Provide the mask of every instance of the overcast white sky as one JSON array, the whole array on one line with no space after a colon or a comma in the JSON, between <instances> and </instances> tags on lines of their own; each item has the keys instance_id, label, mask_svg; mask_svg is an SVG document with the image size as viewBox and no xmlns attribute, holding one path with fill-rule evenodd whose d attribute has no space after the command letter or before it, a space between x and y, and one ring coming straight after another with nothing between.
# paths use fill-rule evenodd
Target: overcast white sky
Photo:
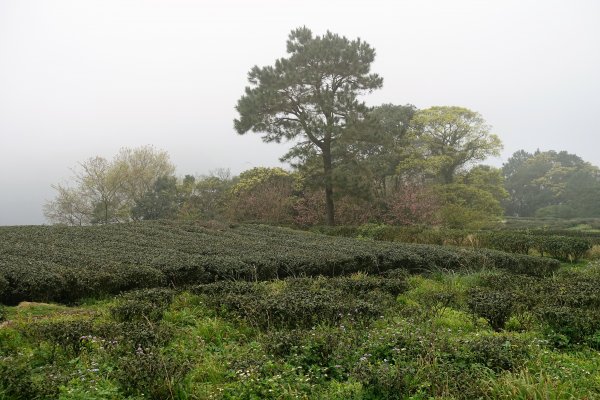
<instances>
[{"instance_id":1,"label":"overcast white sky","mask_svg":"<svg viewBox=\"0 0 600 400\"><path fill-rule=\"evenodd\" d=\"M42 204L54 196L50 184L68 180L76 163L96 154L110 158L123 146L134 147L149 144L169 152L180 174L203 174L214 168L227 167L236 173L253 166L275 166L287 146L261 143L259 135L238 136L233 130L234 106L246 85L246 74L253 65L265 66L284 56L287 36L292 29L304 25L321 35L328 29L351 38L361 37L378 51L373 70L384 78L384 87L367 98L368 105L412 103L421 109L435 105L460 105L480 112L505 143L503 158L489 162L498 166L517 149L568 150L600 166L598 117L600 105L600 0L538 1L413 0L405 1L223 0L219 1L159 0L0 0L0 225L43 224Z\"/></svg>"}]
</instances>

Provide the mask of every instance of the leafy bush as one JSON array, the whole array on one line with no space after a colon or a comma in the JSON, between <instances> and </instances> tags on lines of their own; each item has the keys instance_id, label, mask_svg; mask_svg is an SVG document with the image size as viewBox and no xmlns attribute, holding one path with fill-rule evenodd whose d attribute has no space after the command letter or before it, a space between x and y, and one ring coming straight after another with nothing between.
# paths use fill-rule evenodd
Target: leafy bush
<instances>
[{"instance_id":1,"label":"leafy bush","mask_svg":"<svg viewBox=\"0 0 600 400\"><path fill-rule=\"evenodd\" d=\"M538 308L537 312L540 317L552 331L552 333L560 335L567 339L567 342L562 344L577 344L585 342L597 333L600 329L600 312L596 311L584 310L577 308L565 306L546 306Z\"/></svg>"},{"instance_id":2,"label":"leafy bush","mask_svg":"<svg viewBox=\"0 0 600 400\"><path fill-rule=\"evenodd\" d=\"M0 302L3 299L8 297L9 285L9 281L5 278L3 274L0 274Z\"/></svg>"},{"instance_id":3,"label":"leafy bush","mask_svg":"<svg viewBox=\"0 0 600 400\"><path fill-rule=\"evenodd\" d=\"M505 370L512 371L522 366L530 356L530 350L526 342L514 335L504 333L499 334L485 334L468 339L464 343L471 358L475 362L482 364L496 372Z\"/></svg>"},{"instance_id":4,"label":"leafy bush","mask_svg":"<svg viewBox=\"0 0 600 400\"><path fill-rule=\"evenodd\" d=\"M408 393L405 374L408 372L403 370L400 365L392 364L385 362L372 362L365 358L361 358L352 372L352 378L362 383L366 393L366 398L379 399L404 399Z\"/></svg>"},{"instance_id":5,"label":"leafy bush","mask_svg":"<svg viewBox=\"0 0 600 400\"><path fill-rule=\"evenodd\" d=\"M117 297L116 304L110 308L111 315L116 320L122 322L128 322L138 320L158 321L162 319L163 313L172 301L174 293L171 289L144 289L123 294Z\"/></svg>"},{"instance_id":6,"label":"leafy bush","mask_svg":"<svg viewBox=\"0 0 600 400\"><path fill-rule=\"evenodd\" d=\"M118 358L116 365L117 370L116 376L123 390L126 394L137 395L143 395L148 394L150 398L157 399L170 399L174 398L174 394L185 377L191 366L188 362L182 362L177 358L164 353L157 347L140 347L132 354L123 355Z\"/></svg>"},{"instance_id":7,"label":"leafy bush","mask_svg":"<svg viewBox=\"0 0 600 400\"><path fill-rule=\"evenodd\" d=\"M514 308L514 299L512 293L503 291L489 290L491 289L475 287L469 290L467 304L472 314L476 317L481 317L487 320L492 328L496 330L501 330L512 313Z\"/></svg>"},{"instance_id":8,"label":"leafy bush","mask_svg":"<svg viewBox=\"0 0 600 400\"><path fill-rule=\"evenodd\" d=\"M327 235L366 238L382 241L392 241L408 243L447 245L470 247L480 247L518 254L528 254L531 249L535 249L542 254L546 254L562 260L575 261L582 257L591 248L591 244L600 244L600 234L585 232L564 230L560 231L546 231L542 230L528 231L480 231L457 229L431 229L416 227L403 227L374 224L366 224L356 228L349 227L323 228L319 230Z\"/></svg>"},{"instance_id":9,"label":"leafy bush","mask_svg":"<svg viewBox=\"0 0 600 400\"><path fill-rule=\"evenodd\" d=\"M90 320L77 318L79 319L48 320L28 325L25 329L24 334L34 340L40 342L46 342L54 346L58 346L66 353L70 353L71 355L78 356L85 344L85 338L92 335L94 331L93 325ZM53 356L55 351L53 349Z\"/></svg>"},{"instance_id":10,"label":"leafy bush","mask_svg":"<svg viewBox=\"0 0 600 400\"><path fill-rule=\"evenodd\" d=\"M600 233L597 229L593 231L587 231L575 229L531 229L526 232L532 235L544 237L551 236L558 236L573 237L587 240L588 241L593 244L600 244Z\"/></svg>"},{"instance_id":11,"label":"leafy bush","mask_svg":"<svg viewBox=\"0 0 600 400\"><path fill-rule=\"evenodd\" d=\"M2 292L3 297L0 298L0 302L11 305L17 304L21 301L25 300L34 301L49 301L57 298L61 298L67 283L65 276L69 269L46 261L28 260L27 261L20 257L5 255L0 258L0 270L4 278L3 280L8 283Z\"/></svg>"},{"instance_id":12,"label":"leafy bush","mask_svg":"<svg viewBox=\"0 0 600 400\"><path fill-rule=\"evenodd\" d=\"M59 391L59 387L65 384L69 381L70 377L62 371L55 365L48 365L38 366L39 360L28 354L18 354L13 356L4 358L0 356L0 398L13 400L49 399L58 398Z\"/></svg>"},{"instance_id":13,"label":"leafy bush","mask_svg":"<svg viewBox=\"0 0 600 400\"><path fill-rule=\"evenodd\" d=\"M285 358L288 363L307 371L316 366L329 370L329 379L343 379L345 372L345 355L359 345L356 335L350 333L343 327L325 327L321 326L316 329L304 330L299 329L271 331L264 336L263 341L266 351L273 356Z\"/></svg>"},{"instance_id":14,"label":"leafy bush","mask_svg":"<svg viewBox=\"0 0 600 400\"><path fill-rule=\"evenodd\" d=\"M490 248L513 253L528 254L531 248L535 247L537 243L536 239L537 238L529 234L514 232L487 232L479 235L482 247Z\"/></svg>"},{"instance_id":15,"label":"leafy bush","mask_svg":"<svg viewBox=\"0 0 600 400\"><path fill-rule=\"evenodd\" d=\"M574 271L561 274L555 279L545 281L544 294L536 311L541 320L556 334L563 336L570 343L574 344L594 341L593 337L600 331L600 294L598 290L600 286L600 275L596 269L590 268L583 271Z\"/></svg>"},{"instance_id":16,"label":"leafy bush","mask_svg":"<svg viewBox=\"0 0 600 400\"><path fill-rule=\"evenodd\" d=\"M196 287L194 292L211 295L205 297L207 304L218 309L222 307L235 314L246 319L252 324L264 329L272 328L309 328L321 323L328 324L335 324L345 319L357 322L365 322L380 315L383 305L379 302L377 304L354 296L350 296L339 288L335 288L331 285L312 285L309 279L288 279L281 290L276 291L268 290L267 285L245 284L240 282L220 283Z\"/></svg>"},{"instance_id":17,"label":"leafy bush","mask_svg":"<svg viewBox=\"0 0 600 400\"><path fill-rule=\"evenodd\" d=\"M553 257L561 260L570 261L577 261L587 253L592 247L591 243L587 240L574 237L558 236L538 236L537 245L538 250L543 254L548 254Z\"/></svg>"},{"instance_id":18,"label":"leafy bush","mask_svg":"<svg viewBox=\"0 0 600 400\"><path fill-rule=\"evenodd\" d=\"M71 303L83 297L111 294L123 291L142 288L187 285L225 280L259 281L304 276L343 276L360 272L376 275L392 269L404 269L411 272L438 270L471 271L487 268L496 268L536 276L548 275L560 266L557 261L484 249L472 250L416 244L391 243L331 237L275 227L243 225L232 227L207 228L193 223L156 222L147 221L139 223L83 227L14 227L0 228L0 303L15 304L21 301L55 301ZM446 243L451 235L443 233ZM385 233L392 228L385 227Z\"/></svg>"}]
</instances>

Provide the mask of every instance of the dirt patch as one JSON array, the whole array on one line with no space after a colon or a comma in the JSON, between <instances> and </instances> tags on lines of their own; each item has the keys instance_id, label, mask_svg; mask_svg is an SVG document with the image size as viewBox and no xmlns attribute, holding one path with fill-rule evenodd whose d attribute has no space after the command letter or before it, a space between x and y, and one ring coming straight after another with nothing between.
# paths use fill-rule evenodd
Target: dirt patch
<instances>
[{"instance_id":1,"label":"dirt patch","mask_svg":"<svg viewBox=\"0 0 600 400\"><path fill-rule=\"evenodd\" d=\"M17 307L18 308L25 308L37 306L55 307L57 306L49 303L33 302L22 301L24 302L19 303Z\"/></svg>"}]
</instances>

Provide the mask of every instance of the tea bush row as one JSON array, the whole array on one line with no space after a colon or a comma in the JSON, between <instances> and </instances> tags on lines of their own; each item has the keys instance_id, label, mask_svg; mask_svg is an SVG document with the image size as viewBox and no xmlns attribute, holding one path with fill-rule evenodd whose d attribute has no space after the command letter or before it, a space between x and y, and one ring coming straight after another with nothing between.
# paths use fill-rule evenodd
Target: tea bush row
<instances>
[{"instance_id":1,"label":"tea bush row","mask_svg":"<svg viewBox=\"0 0 600 400\"><path fill-rule=\"evenodd\" d=\"M596 266L588 270L562 273L555 276L539 279L502 273L495 273L483 275L478 286L471 289L468 294L468 306L473 315L486 319L495 330L502 330L511 316L526 313L534 316L549 330L551 338L559 345L585 343L596 348L600 348L600 294L598 290L600 286L600 272Z\"/></svg>"},{"instance_id":2,"label":"tea bush row","mask_svg":"<svg viewBox=\"0 0 600 400\"><path fill-rule=\"evenodd\" d=\"M333 236L339 236L365 238L382 241L393 241L397 242L460 246L478 248L486 248L520 254L527 254L534 249L542 255L546 255L563 261L576 261L583 257L595 241L591 239L594 235L577 234L570 231L560 231L562 235L554 234L550 231L477 231L442 229L438 230L416 227L401 227L372 224L367 224L359 227L320 227L317 231Z\"/></svg>"},{"instance_id":3,"label":"tea bush row","mask_svg":"<svg viewBox=\"0 0 600 400\"><path fill-rule=\"evenodd\" d=\"M415 273L434 270L472 271L484 268L496 268L537 276L547 275L560 266L555 260L519 255L484 249L473 250L413 244L387 243L325 236L275 227L244 225L234 227L208 228L192 223L156 222L137 223L83 227L16 227L0 228L0 303L15 304L21 301L47 301L74 302L81 298L115 293L138 288L192 285L227 280L261 281L289 277L316 276L342 276L360 272L376 275L392 269L401 269Z\"/></svg>"},{"instance_id":4,"label":"tea bush row","mask_svg":"<svg viewBox=\"0 0 600 400\"><path fill-rule=\"evenodd\" d=\"M203 295L207 304L217 309L224 309L262 329L285 329L310 328L320 324L334 325L344 321L356 324L361 324L380 316L384 310L394 304L395 296L406 289L406 282L400 278L381 278L364 276L357 279L349 277L312 279L306 278L292 278L272 283L232 282L219 282L194 288L195 293Z\"/></svg>"}]
</instances>

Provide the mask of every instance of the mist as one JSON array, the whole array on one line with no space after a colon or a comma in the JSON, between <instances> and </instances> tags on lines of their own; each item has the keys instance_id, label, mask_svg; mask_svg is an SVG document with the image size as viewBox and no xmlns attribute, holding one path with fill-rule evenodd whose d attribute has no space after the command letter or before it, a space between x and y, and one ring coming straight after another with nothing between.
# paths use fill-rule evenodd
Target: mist
<instances>
[{"instance_id":1,"label":"mist","mask_svg":"<svg viewBox=\"0 0 600 400\"><path fill-rule=\"evenodd\" d=\"M180 174L205 174L216 168L230 168L234 174L255 166L280 166L279 158L289 148L284 144L264 144L257 134L238 135L233 128L234 106L247 84L247 73L253 65L269 65L285 54L285 42L290 30L305 25L319 35L328 30L352 38L361 37L378 51L373 70L384 78L383 88L365 97L368 105L412 103L419 108L441 105L465 106L481 114L505 143L502 157L486 161L499 167L515 150L566 150L600 166L599 138L595 115L600 106L600 26L600 3L593 1L516 1L494 2L470 1L326 1L224 1L154 0L134 1L0 0L0 225L42 224L42 205L55 195L50 185L68 180L77 162L98 155L110 158L122 147L135 147L150 144L169 153Z\"/></svg>"}]
</instances>

